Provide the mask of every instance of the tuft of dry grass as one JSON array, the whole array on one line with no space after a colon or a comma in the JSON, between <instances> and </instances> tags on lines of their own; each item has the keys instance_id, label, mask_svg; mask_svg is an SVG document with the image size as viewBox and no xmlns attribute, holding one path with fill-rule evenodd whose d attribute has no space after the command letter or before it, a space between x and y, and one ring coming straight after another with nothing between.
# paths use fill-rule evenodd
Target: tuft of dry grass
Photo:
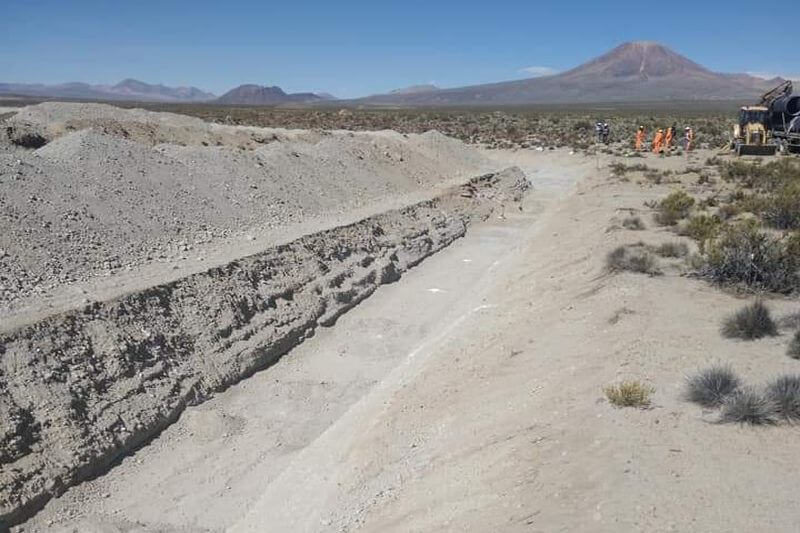
<instances>
[{"instance_id":1,"label":"tuft of dry grass","mask_svg":"<svg viewBox=\"0 0 800 533\"><path fill-rule=\"evenodd\" d=\"M624 381L618 384L605 387L604 392L611 404L617 407L636 407L641 408L648 407L651 403L651 395L655 392L653 388L634 380L632 381Z\"/></svg>"}]
</instances>

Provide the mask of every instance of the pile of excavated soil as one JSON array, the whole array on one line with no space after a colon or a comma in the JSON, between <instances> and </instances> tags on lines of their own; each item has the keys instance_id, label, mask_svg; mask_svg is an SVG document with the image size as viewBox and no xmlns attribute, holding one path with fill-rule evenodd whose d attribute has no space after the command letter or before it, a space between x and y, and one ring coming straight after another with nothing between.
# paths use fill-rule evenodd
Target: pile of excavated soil
<instances>
[{"instance_id":1,"label":"pile of excavated soil","mask_svg":"<svg viewBox=\"0 0 800 533\"><path fill-rule=\"evenodd\" d=\"M264 129L207 124L198 119L166 113L122 109L100 104L45 103L24 108L4 121L0 150L0 293L0 315L13 313L25 300L51 292L55 287L132 270L149 263L180 261L217 239L248 239L255 230L274 229L322 216L332 219L364 206L379 206L404 195L441 188L444 184L462 181L492 167L478 153L459 142L434 132L418 135L404 135L392 132L363 133ZM36 149L17 146L24 137L40 139L47 144Z\"/></svg>"}]
</instances>

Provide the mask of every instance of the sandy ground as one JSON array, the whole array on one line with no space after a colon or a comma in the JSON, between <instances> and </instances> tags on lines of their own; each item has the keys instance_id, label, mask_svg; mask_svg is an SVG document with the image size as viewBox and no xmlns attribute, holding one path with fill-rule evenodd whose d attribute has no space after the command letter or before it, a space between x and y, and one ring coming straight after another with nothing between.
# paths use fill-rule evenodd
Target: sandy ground
<instances>
[{"instance_id":1,"label":"sandy ground","mask_svg":"<svg viewBox=\"0 0 800 533\"><path fill-rule=\"evenodd\" d=\"M486 224L416 268L396 284L383 287L329 329L321 331L274 366L200 406L187 410L175 425L100 478L73 488L23 526L25 531L567 531L796 531L800 513L796 503L799 447L794 426L756 428L714 424L716 416L681 399L686 374L715 362L729 363L748 382L758 384L782 372L796 372L798 363L784 355L788 335L748 343L721 338L720 321L743 303L740 299L670 267L664 276L610 275L604 270L605 255L616 246L641 240L655 244L679 238L654 224L643 202L663 197L675 186L625 183L609 178L608 158L594 159L572 153L491 152L496 160L522 167L536 187L522 212ZM613 409L602 395L603 386L633 377L656 388L652 409ZM698 153L690 159L646 159L648 166L678 169L701 163L710 153ZM646 231L627 231L619 223L631 213L639 213L649 226ZM778 299L769 302L778 315L797 310L794 300Z\"/></svg>"},{"instance_id":2,"label":"sandy ground","mask_svg":"<svg viewBox=\"0 0 800 533\"><path fill-rule=\"evenodd\" d=\"M749 382L758 383L778 373L797 371L797 362L784 356L786 337L745 344L719 336L720 320L742 303L705 283L675 274L654 278L631 274L610 277L603 272L604 255L617 244L643 239L654 242L675 238L659 229L642 232L623 231L615 226L630 209L641 210L643 201L663 195L668 186L645 189L629 184L610 184L602 174L587 177L573 194L544 213L524 237L518 252L507 259L483 298L483 309L453 322L448 330L427 344L295 460L232 531L419 531L794 531L800 514L796 505L798 443L794 427L754 428L713 424L716 416L680 400L685 374L714 362L730 363ZM626 378L642 379L656 388L654 408L645 410L615 410L603 399L602 386ZM773 307L787 313L797 307L792 301L774 301Z\"/></svg>"}]
</instances>

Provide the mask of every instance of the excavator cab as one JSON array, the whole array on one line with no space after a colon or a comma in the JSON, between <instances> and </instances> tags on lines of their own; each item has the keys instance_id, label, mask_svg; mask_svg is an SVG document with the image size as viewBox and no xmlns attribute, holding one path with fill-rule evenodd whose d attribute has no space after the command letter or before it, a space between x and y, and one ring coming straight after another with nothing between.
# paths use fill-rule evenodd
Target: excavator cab
<instances>
[{"instance_id":1,"label":"excavator cab","mask_svg":"<svg viewBox=\"0 0 800 533\"><path fill-rule=\"evenodd\" d=\"M769 142L768 135L768 129L769 111L767 107L761 106L745 106L740 109L738 124L734 124L732 146L737 156L746 155L774 155L778 147L774 144Z\"/></svg>"}]
</instances>

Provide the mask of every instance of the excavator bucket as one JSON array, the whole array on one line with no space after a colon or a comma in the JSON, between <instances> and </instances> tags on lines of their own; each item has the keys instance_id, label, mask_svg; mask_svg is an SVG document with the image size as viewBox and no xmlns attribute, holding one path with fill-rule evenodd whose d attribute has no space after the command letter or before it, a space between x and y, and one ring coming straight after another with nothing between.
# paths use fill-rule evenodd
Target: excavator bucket
<instances>
[{"instance_id":1,"label":"excavator bucket","mask_svg":"<svg viewBox=\"0 0 800 533\"><path fill-rule=\"evenodd\" d=\"M740 144L736 146L735 151L737 156L768 156L775 155L778 146L767 144L763 145L747 144Z\"/></svg>"}]
</instances>

